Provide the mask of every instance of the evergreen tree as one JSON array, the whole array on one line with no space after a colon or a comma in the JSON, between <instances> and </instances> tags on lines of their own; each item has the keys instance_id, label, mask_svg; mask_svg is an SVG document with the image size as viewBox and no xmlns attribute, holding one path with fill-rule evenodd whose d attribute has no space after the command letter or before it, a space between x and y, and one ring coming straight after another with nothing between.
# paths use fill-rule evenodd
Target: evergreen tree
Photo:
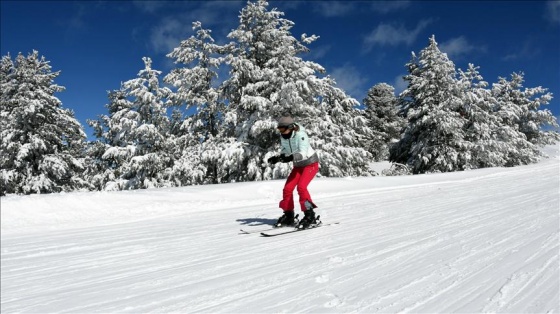
<instances>
[{"instance_id":1,"label":"evergreen tree","mask_svg":"<svg viewBox=\"0 0 560 314\"><path fill-rule=\"evenodd\" d=\"M124 118L121 125L119 119L123 114L133 110L133 104L126 98L126 92L122 88L119 90L108 91L108 95L109 103L105 106L108 110L108 115L100 115L98 120L88 120L87 122L94 130L94 135L99 139L88 146L88 154L91 158L88 163L89 168L87 172L89 180L93 183L96 188L100 190L106 189L109 182L113 182L121 177L121 167L126 161L130 154L129 152L133 150L133 146L129 145L130 123L128 118ZM110 149L113 153L111 157L104 155ZM111 183L111 188L118 189L118 187ZM118 155L114 152L121 152Z\"/></svg>"},{"instance_id":2,"label":"evergreen tree","mask_svg":"<svg viewBox=\"0 0 560 314\"><path fill-rule=\"evenodd\" d=\"M514 73L509 81L504 78L499 77L499 82L494 84L492 90L492 95L497 101L494 110L495 114L501 122L501 125L497 135L498 139L504 144L504 154L506 157L506 162L505 166L512 166L528 164L536 162L542 155L536 144L547 137L540 137L538 129L540 122L532 121L531 116L535 118L539 116L536 110L541 101L545 102L549 101L544 99L532 101L528 98L529 95L534 96L534 89L526 93L521 90L523 79L523 75ZM536 114L532 115L533 109Z\"/></svg>"},{"instance_id":3,"label":"evergreen tree","mask_svg":"<svg viewBox=\"0 0 560 314\"><path fill-rule=\"evenodd\" d=\"M63 108L62 103L54 94L66 90L53 82L61 72L53 72L51 67L44 57L39 57L37 50L26 57L20 53L13 62L9 56L3 56L1 63L1 97L0 122L2 126L0 150L2 154L0 158L1 175L0 180L1 187L0 194L15 193L22 194L58 192L89 188L89 184L80 177L84 167L83 160L85 137L82 125L75 118L73 112Z\"/></svg>"},{"instance_id":4,"label":"evergreen tree","mask_svg":"<svg viewBox=\"0 0 560 314\"><path fill-rule=\"evenodd\" d=\"M14 66L12 58L11 58L9 52L7 55L3 56L2 57L0 61L0 84L6 84L8 81L8 77L13 70ZM6 96L3 92L2 96L4 97Z\"/></svg>"},{"instance_id":5,"label":"evergreen tree","mask_svg":"<svg viewBox=\"0 0 560 314\"><path fill-rule=\"evenodd\" d=\"M100 140L87 142L85 150L85 160L84 158L85 169L83 173L83 177L86 178L91 185L91 190L95 190L102 191L109 180L114 180L114 175L111 167L109 169L109 163L101 158L109 146L101 141ZM88 124L92 124L92 121L88 120Z\"/></svg>"},{"instance_id":6,"label":"evergreen tree","mask_svg":"<svg viewBox=\"0 0 560 314\"><path fill-rule=\"evenodd\" d=\"M438 172L450 172L464 169L467 162L464 158L469 155L464 154L469 148L468 142L464 141L464 131L465 119L461 114L463 104L456 77L455 65L447 56L439 50L434 36L431 36L428 47L422 50L418 58L413 54L411 62L407 64L409 73L405 78L408 83L408 88L400 95L405 101L405 114L409 123L404 132L402 139L392 148L390 157L392 161L410 165L413 173Z\"/></svg>"},{"instance_id":7,"label":"evergreen tree","mask_svg":"<svg viewBox=\"0 0 560 314\"><path fill-rule=\"evenodd\" d=\"M394 92L394 87L385 83L379 83L372 87L368 92L366 97L363 101L365 108L365 115L368 125L371 129L373 134L373 138L368 150L374 157L375 161L385 160L388 156L390 143L396 142L400 139L401 131L405 124L404 119L399 115L398 100Z\"/></svg>"},{"instance_id":8,"label":"evergreen tree","mask_svg":"<svg viewBox=\"0 0 560 314\"><path fill-rule=\"evenodd\" d=\"M218 170L224 161L211 154L202 154L202 144L206 147L221 145L218 135L220 131L222 116L225 106L224 99L221 98L219 87L215 87L219 68L224 62L226 53L231 45L217 45L211 35L211 30L203 29L200 22L193 22L193 29L197 34L181 42L180 46L167 56L174 59L176 64L180 64L184 66L174 69L163 80L177 88L177 92L171 94L170 98L176 106L184 106L186 112L196 110L185 119L180 119L178 112L175 112L174 123L179 134L178 141L177 161L173 173L179 173L177 180L183 184L191 184L208 182L213 183L219 183ZM180 127L178 120L182 120Z\"/></svg>"},{"instance_id":9,"label":"evergreen tree","mask_svg":"<svg viewBox=\"0 0 560 314\"><path fill-rule=\"evenodd\" d=\"M171 91L167 88L160 87L159 78L161 72L151 68L151 58L143 58L145 68L139 72L138 78L127 81L122 84L121 89L109 93L108 116L104 115L97 121L89 121L90 125L95 129L96 134L106 146L101 157L108 170L103 176L104 189L130 189L159 187L173 185L169 181L171 167L173 160L168 150L172 147L174 138L169 136L169 120L166 114L166 105L164 101Z\"/></svg>"},{"instance_id":10,"label":"evergreen tree","mask_svg":"<svg viewBox=\"0 0 560 314\"><path fill-rule=\"evenodd\" d=\"M268 3L263 0L255 2L248 2L241 12L239 26L227 36L235 41L235 48L227 60L231 68L230 78L223 83L223 92L228 104L224 118L224 138L231 144L226 150L233 161L224 172L228 174L222 181L258 180L285 176L289 170L287 164L267 165L266 160L278 150L278 135L275 130L276 119L285 113L289 113L306 127L321 160L321 174L331 176L368 174L367 163L371 157L361 146L370 135L365 120L356 109L358 102L344 93L329 76L317 77L325 73L325 69L317 63L302 60L298 55L309 51L307 46L319 37L302 35L301 40L294 38L290 31L294 23L281 17L285 14L275 9L268 10Z\"/></svg>"},{"instance_id":11,"label":"evergreen tree","mask_svg":"<svg viewBox=\"0 0 560 314\"><path fill-rule=\"evenodd\" d=\"M509 81L503 78L499 78L499 82L494 90L498 99L498 112L504 108L508 108L513 110L513 115L506 117L505 122L511 124L518 124L520 132L524 134L529 142L536 145L544 145L553 144L560 139L558 132L552 131L544 131L542 127L549 126L558 127L556 119L549 109L539 110L541 106L548 105L552 99L552 95L546 88L540 87L522 89L524 80L524 73L513 73Z\"/></svg>"},{"instance_id":12,"label":"evergreen tree","mask_svg":"<svg viewBox=\"0 0 560 314\"><path fill-rule=\"evenodd\" d=\"M507 162L504 152L505 144L497 139L497 134L501 126L500 119L493 112L496 101L493 97L491 92L488 88L488 83L484 81L478 70L473 64L469 64L467 71L463 71L459 69L459 83L462 94L463 106L461 113L467 120L466 124L464 125L465 139L469 144L469 150L464 152L467 163L464 169L474 169L479 168L504 166Z\"/></svg>"}]
</instances>

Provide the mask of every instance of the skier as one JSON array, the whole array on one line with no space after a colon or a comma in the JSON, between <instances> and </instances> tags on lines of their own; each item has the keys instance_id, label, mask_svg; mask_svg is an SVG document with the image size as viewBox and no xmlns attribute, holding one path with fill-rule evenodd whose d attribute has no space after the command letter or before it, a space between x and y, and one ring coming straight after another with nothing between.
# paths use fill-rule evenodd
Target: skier
<instances>
[{"instance_id":1,"label":"skier","mask_svg":"<svg viewBox=\"0 0 560 314\"><path fill-rule=\"evenodd\" d=\"M289 116L283 116L278 121L277 128L281 136L281 155L270 157L267 161L272 164L279 162L293 162L293 169L288 177L283 190L283 198L278 205L283 211L283 215L279 218L275 226L295 226L294 205L293 191L297 187L301 209L304 213L304 217L296 227L300 229L306 229L312 224L317 223L314 210L313 209L317 207L313 202L307 188L309 184L319 170L319 159L317 154L310 145L308 136L305 131L304 127L299 124L294 122L293 118Z\"/></svg>"}]
</instances>

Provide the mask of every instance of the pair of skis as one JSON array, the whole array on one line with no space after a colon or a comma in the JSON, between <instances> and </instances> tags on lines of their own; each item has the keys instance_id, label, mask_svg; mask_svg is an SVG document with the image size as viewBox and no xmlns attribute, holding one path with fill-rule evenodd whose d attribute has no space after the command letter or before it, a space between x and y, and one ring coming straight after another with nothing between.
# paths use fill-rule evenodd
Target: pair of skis
<instances>
[{"instance_id":1,"label":"pair of skis","mask_svg":"<svg viewBox=\"0 0 560 314\"><path fill-rule=\"evenodd\" d=\"M334 225L339 224L339 222L329 223L325 224L319 221L320 215L316 219L319 223L310 225L308 228L286 227L273 227L265 229L253 230L248 230L240 229L240 234L252 234L259 233L263 237L271 237L288 234L298 232L315 229L324 226Z\"/></svg>"}]
</instances>

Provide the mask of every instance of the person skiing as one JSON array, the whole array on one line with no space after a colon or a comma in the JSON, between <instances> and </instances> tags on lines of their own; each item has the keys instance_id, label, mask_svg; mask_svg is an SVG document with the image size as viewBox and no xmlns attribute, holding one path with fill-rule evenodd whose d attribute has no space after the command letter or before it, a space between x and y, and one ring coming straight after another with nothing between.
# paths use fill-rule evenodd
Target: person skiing
<instances>
[{"instance_id":1,"label":"person skiing","mask_svg":"<svg viewBox=\"0 0 560 314\"><path fill-rule=\"evenodd\" d=\"M300 229L306 229L311 225L317 223L314 210L312 210L317 207L313 202L307 188L309 184L319 170L319 159L317 154L310 145L308 136L303 126L295 122L291 116L283 116L278 120L277 129L280 133L281 148L281 152L279 156L269 157L268 162L272 164L279 162L293 162L293 168L286 181L283 191L283 198L278 205L283 211L283 215L279 218L275 226L295 226L296 224L294 213L294 203L293 192L296 187L299 195L299 201L304 217L296 227Z\"/></svg>"}]
</instances>

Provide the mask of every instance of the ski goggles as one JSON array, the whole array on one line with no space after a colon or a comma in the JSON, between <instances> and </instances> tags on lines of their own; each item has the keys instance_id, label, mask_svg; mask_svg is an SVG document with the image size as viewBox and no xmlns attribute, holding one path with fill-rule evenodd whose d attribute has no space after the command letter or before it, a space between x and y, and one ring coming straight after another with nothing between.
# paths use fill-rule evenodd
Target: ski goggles
<instances>
[{"instance_id":1,"label":"ski goggles","mask_svg":"<svg viewBox=\"0 0 560 314\"><path fill-rule=\"evenodd\" d=\"M287 125L283 125L277 126L277 130L280 132L283 132L287 130L288 129L293 129L295 125L295 124L291 123L293 124Z\"/></svg>"}]
</instances>

